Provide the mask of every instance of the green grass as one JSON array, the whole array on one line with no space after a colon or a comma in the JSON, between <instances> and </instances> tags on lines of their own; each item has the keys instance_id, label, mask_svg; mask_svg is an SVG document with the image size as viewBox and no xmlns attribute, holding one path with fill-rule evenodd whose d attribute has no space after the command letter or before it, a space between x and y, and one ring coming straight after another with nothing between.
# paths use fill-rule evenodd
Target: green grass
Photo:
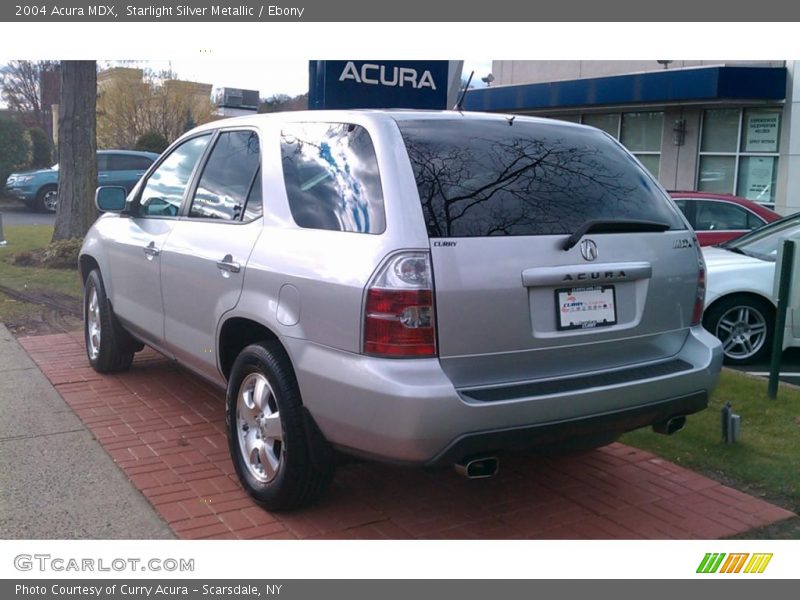
<instances>
[{"instance_id":1,"label":"green grass","mask_svg":"<svg viewBox=\"0 0 800 600\"><path fill-rule=\"evenodd\" d=\"M672 436L663 436L646 429L635 431L622 437L623 442L655 453L671 461L696 471L704 473L739 489L760 494L793 511L800 509L800 389L782 384L776 401L768 399L766 394L767 380L724 369L719 384L712 397L708 409L687 419L686 429ZM732 403L733 411L742 417L740 441L728 446L722 442L720 410L727 400Z\"/></svg>"},{"instance_id":2,"label":"green grass","mask_svg":"<svg viewBox=\"0 0 800 600\"><path fill-rule=\"evenodd\" d=\"M45 248L51 240L54 227L46 225L33 225L23 226L4 227L4 232L8 245L0 248L0 285L22 291L32 291L43 290L60 293L80 298L82 293L80 280L77 270L67 270L11 265L7 260L15 253ZM0 322L11 317L17 317L40 310L39 306L13 300L0 293Z\"/></svg>"}]
</instances>

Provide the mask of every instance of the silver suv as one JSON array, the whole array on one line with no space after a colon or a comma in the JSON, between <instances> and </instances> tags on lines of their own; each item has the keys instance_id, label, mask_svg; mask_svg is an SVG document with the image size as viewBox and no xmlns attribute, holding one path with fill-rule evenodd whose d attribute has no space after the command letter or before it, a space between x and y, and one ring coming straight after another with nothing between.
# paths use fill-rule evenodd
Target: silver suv
<instances>
[{"instance_id":1,"label":"silver suv","mask_svg":"<svg viewBox=\"0 0 800 600\"><path fill-rule=\"evenodd\" d=\"M681 428L687 415L704 409L721 367L720 343L701 327L705 274L696 238L671 200L640 164L614 140L594 128L520 116L408 111L316 111L223 120L198 127L171 145L126 198L123 188L99 187L95 201L104 214L86 236L79 262L85 285L85 336L89 361L101 373L125 370L144 343L227 390L227 423L231 456L244 488L269 509L288 509L316 501L332 480L336 450L373 459L420 466L456 465L469 477L491 476L498 470L497 452L539 446L593 447L607 443L626 431L648 425L666 434Z\"/></svg>"}]
</instances>

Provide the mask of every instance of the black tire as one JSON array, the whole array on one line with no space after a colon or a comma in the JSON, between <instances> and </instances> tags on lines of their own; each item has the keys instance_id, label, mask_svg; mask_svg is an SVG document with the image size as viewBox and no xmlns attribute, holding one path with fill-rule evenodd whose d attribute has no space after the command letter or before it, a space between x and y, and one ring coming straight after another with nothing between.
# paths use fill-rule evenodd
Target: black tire
<instances>
[{"instance_id":1,"label":"black tire","mask_svg":"<svg viewBox=\"0 0 800 600\"><path fill-rule=\"evenodd\" d=\"M704 327L723 342L724 362L730 365L744 365L762 361L771 353L774 328L775 310L771 303L758 297L742 295L736 295L719 300L707 310L703 320Z\"/></svg>"},{"instance_id":2,"label":"black tire","mask_svg":"<svg viewBox=\"0 0 800 600\"><path fill-rule=\"evenodd\" d=\"M99 373L110 373L124 371L130 368L136 349L141 347L119 323L114 315L107 298L100 272L96 269L89 273L84 286L84 333L87 356L93 369ZM95 339L93 327L95 324L99 325L99 334Z\"/></svg>"},{"instance_id":3,"label":"black tire","mask_svg":"<svg viewBox=\"0 0 800 600\"><path fill-rule=\"evenodd\" d=\"M322 496L332 482L335 466L332 451L305 411L296 379L288 357L278 343L251 344L243 349L234 362L227 387L226 418L230 454L241 483L254 500L266 508L275 511L296 509L313 504ZM266 423L271 417L273 421L272 428Z\"/></svg>"},{"instance_id":4,"label":"black tire","mask_svg":"<svg viewBox=\"0 0 800 600\"><path fill-rule=\"evenodd\" d=\"M37 193L33 207L40 212L54 212L57 210L53 207L51 208L50 198L53 193L57 194L57 185L44 185Z\"/></svg>"}]
</instances>

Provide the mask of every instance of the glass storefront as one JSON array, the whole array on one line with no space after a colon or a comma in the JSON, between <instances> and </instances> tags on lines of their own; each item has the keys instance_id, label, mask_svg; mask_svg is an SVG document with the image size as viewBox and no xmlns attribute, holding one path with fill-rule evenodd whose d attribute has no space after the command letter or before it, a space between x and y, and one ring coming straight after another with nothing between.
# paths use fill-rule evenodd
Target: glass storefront
<instances>
[{"instance_id":1,"label":"glass storefront","mask_svg":"<svg viewBox=\"0 0 800 600\"><path fill-rule=\"evenodd\" d=\"M777 174L781 110L769 108L721 108L705 110L703 114L697 181L697 190L721 193L732 193L759 202L774 203Z\"/></svg>"}]
</instances>

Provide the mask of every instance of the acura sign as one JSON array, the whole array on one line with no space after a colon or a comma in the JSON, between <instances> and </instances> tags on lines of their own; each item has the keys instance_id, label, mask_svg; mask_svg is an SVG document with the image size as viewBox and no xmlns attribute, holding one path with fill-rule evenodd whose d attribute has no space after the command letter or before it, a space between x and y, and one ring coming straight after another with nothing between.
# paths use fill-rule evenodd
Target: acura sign
<instances>
[{"instance_id":1,"label":"acura sign","mask_svg":"<svg viewBox=\"0 0 800 600\"><path fill-rule=\"evenodd\" d=\"M408 108L440 110L450 108L455 104L460 82L462 61L310 61L309 108L316 109L382 108Z\"/></svg>"}]
</instances>

